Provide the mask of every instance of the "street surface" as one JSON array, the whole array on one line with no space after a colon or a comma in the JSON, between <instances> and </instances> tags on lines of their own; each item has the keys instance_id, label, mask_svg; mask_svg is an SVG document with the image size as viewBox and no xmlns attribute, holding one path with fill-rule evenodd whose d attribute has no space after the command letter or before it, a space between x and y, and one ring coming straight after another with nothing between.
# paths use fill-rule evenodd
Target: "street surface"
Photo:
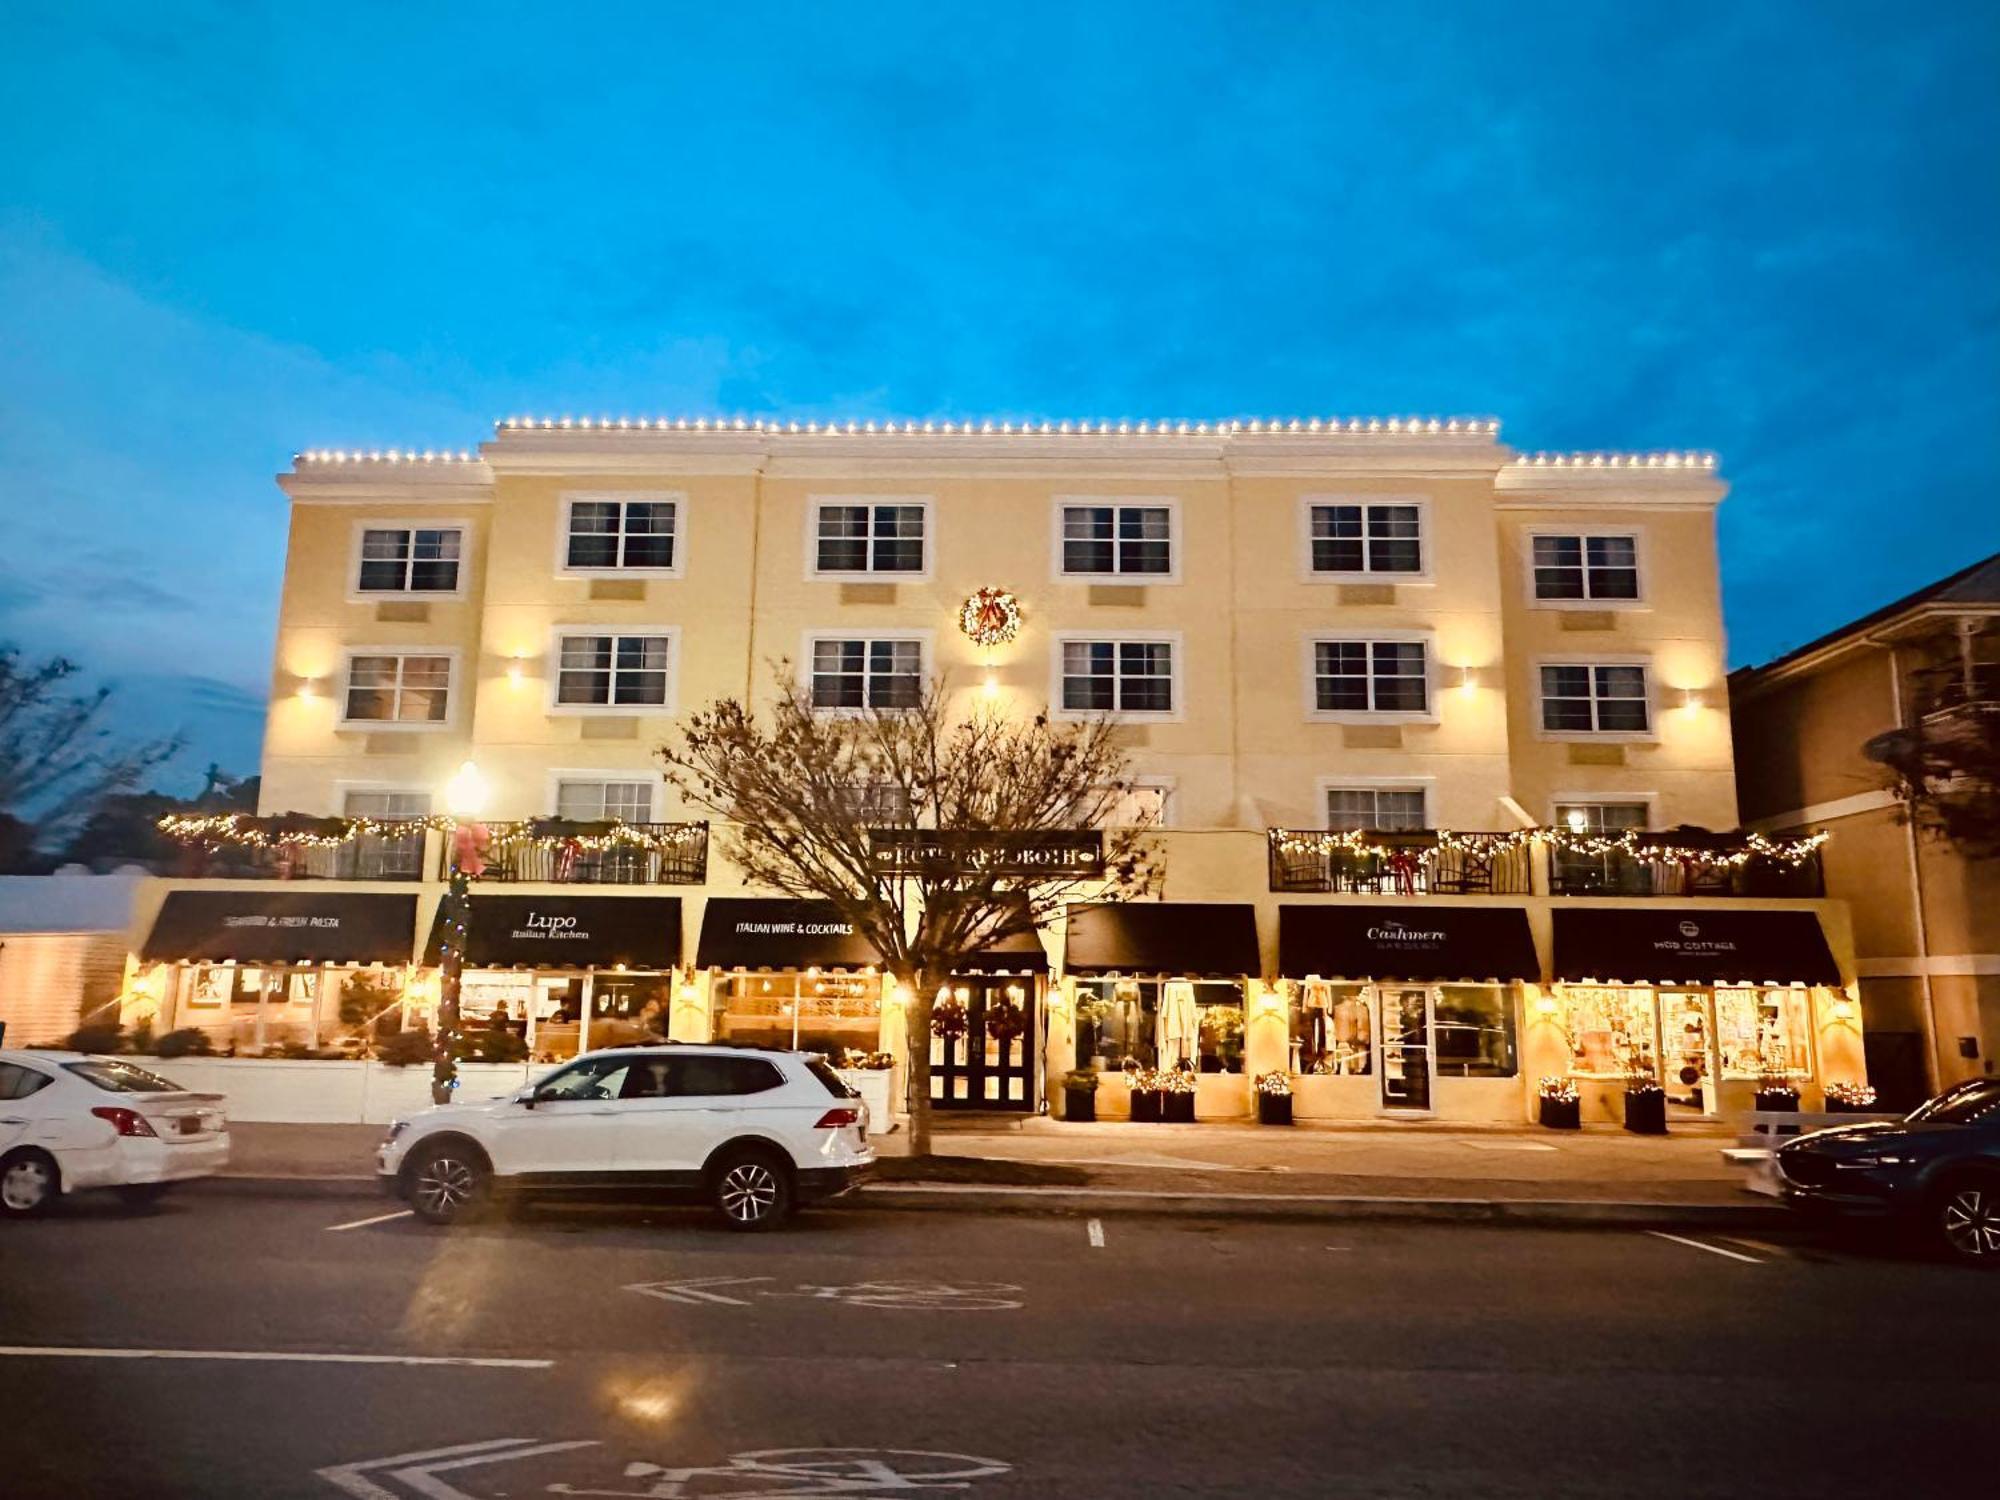
<instances>
[{"instance_id":1,"label":"street surface","mask_svg":"<svg viewBox=\"0 0 2000 1500\"><path fill-rule=\"evenodd\" d=\"M150 1214L81 1199L53 1219L0 1229L0 1491L7 1499L216 1496L456 1500L560 1494L675 1497L962 1495L966 1497L1348 1496L1900 1496L1987 1492L1995 1472L2000 1278L1787 1232L1743 1241L1718 1234L1172 1217L822 1211L773 1236L730 1236L691 1210L547 1210L458 1231L429 1230L385 1200L230 1197L196 1188Z\"/></svg>"}]
</instances>

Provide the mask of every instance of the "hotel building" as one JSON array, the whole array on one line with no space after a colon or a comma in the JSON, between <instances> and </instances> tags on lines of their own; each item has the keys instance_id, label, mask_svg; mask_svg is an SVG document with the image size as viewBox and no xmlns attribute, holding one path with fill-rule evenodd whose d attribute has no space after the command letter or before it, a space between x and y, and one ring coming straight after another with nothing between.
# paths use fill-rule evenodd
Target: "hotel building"
<instances>
[{"instance_id":1,"label":"hotel building","mask_svg":"<svg viewBox=\"0 0 2000 1500\"><path fill-rule=\"evenodd\" d=\"M475 453L304 453L280 479L292 519L262 765L261 814L371 820L312 842L215 843L149 895L131 985L166 1026L200 1025L246 1049L332 1037L343 983L374 968L421 1012L447 834L441 788L470 760L488 789L489 869L475 885L464 1009L524 1021L537 1057L637 1036L649 1010L674 1034L899 1051L898 1000L836 918L747 889L663 781L654 751L681 713L727 695L767 702L781 661L830 709L905 701L929 675L1022 712L1115 714L1139 784L1118 815L1154 826L1165 880L1157 901L1090 907L954 978L970 1003L971 1034L936 1041L940 1105L1036 1109L1077 1066L1104 1068L1100 1111L1122 1112L1121 1064L1195 1060L1203 1117L1247 1117L1255 1074L1292 1073L1299 1117L1532 1118L1539 1078L1574 1078L1588 1119L1616 1119L1627 1074L1651 1073L1684 1111L1746 1109L1759 1079L1792 1078L1813 1108L1824 1083L1864 1077L1847 912L1821 896L1816 851L1746 843L1738 826L1714 519L1726 487L1701 455L1517 455L1483 419L1074 425L506 421ZM980 649L958 630L960 604L982 587L1015 595L1022 627L1007 646Z\"/></svg>"}]
</instances>

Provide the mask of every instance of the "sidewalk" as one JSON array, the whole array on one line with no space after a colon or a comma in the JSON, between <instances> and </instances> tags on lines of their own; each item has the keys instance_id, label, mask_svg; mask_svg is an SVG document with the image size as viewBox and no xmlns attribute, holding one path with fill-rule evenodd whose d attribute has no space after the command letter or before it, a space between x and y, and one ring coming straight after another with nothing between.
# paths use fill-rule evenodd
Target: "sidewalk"
<instances>
[{"instance_id":1,"label":"sidewalk","mask_svg":"<svg viewBox=\"0 0 2000 1500\"><path fill-rule=\"evenodd\" d=\"M883 1156L878 1179L864 1190L869 1204L930 1209L1123 1211L1537 1220L1543 1222L1766 1222L1781 1210L1744 1190L1742 1174L1720 1158L1731 1137L1711 1128L1643 1138L1609 1126L1562 1133L1528 1128L1312 1126L1069 1124L1037 1117L1018 1121L954 1120L933 1131L933 1156L912 1160L903 1130L875 1138ZM322 1195L373 1193L373 1150L384 1134L379 1126L240 1124L232 1128L233 1155L224 1190Z\"/></svg>"}]
</instances>

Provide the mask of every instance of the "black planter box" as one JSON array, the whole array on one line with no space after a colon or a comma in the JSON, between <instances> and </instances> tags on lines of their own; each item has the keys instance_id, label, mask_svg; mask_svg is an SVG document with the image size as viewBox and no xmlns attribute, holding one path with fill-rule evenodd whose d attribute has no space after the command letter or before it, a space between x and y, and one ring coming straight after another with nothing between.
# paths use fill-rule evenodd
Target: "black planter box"
<instances>
[{"instance_id":1,"label":"black planter box","mask_svg":"<svg viewBox=\"0 0 2000 1500\"><path fill-rule=\"evenodd\" d=\"M1192 1092L1168 1092L1163 1093L1163 1121L1170 1123L1194 1123L1196 1095Z\"/></svg>"},{"instance_id":2,"label":"black planter box","mask_svg":"<svg viewBox=\"0 0 2000 1500\"><path fill-rule=\"evenodd\" d=\"M1654 1090L1641 1093L1627 1092L1624 1096L1624 1128L1630 1132L1644 1134L1665 1134L1667 1130L1665 1109L1666 1097L1663 1091Z\"/></svg>"},{"instance_id":3,"label":"black planter box","mask_svg":"<svg viewBox=\"0 0 2000 1500\"><path fill-rule=\"evenodd\" d=\"M1259 1124L1265 1125L1288 1126L1293 1125L1293 1097L1288 1094L1273 1094L1259 1091L1257 1095Z\"/></svg>"},{"instance_id":4,"label":"black planter box","mask_svg":"<svg viewBox=\"0 0 2000 1500\"><path fill-rule=\"evenodd\" d=\"M1759 1111L1782 1112L1798 1112L1800 1105L1799 1095L1793 1093L1768 1093L1762 1090L1757 1090L1754 1100L1754 1108Z\"/></svg>"},{"instance_id":5,"label":"black planter box","mask_svg":"<svg viewBox=\"0 0 2000 1500\"><path fill-rule=\"evenodd\" d=\"M1093 1122L1096 1118L1095 1098L1096 1094L1095 1088L1078 1088L1064 1087L1064 1120L1078 1122Z\"/></svg>"},{"instance_id":6,"label":"black planter box","mask_svg":"<svg viewBox=\"0 0 2000 1500\"><path fill-rule=\"evenodd\" d=\"M1163 1096L1159 1091L1145 1090L1133 1090L1130 1095L1131 1119L1135 1122L1159 1122L1162 1118L1162 1104Z\"/></svg>"},{"instance_id":7,"label":"black planter box","mask_svg":"<svg viewBox=\"0 0 2000 1500\"><path fill-rule=\"evenodd\" d=\"M1844 1101L1830 1096L1825 1099L1825 1112L1832 1114L1862 1114L1885 1113L1878 1102L1866 1104ZM1772 1106L1779 1109L1784 1106Z\"/></svg>"},{"instance_id":8,"label":"black planter box","mask_svg":"<svg viewBox=\"0 0 2000 1500\"><path fill-rule=\"evenodd\" d=\"M1538 1096L1538 1113L1539 1123L1546 1128L1573 1130L1580 1128L1580 1099L1574 1098L1565 1100Z\"/></svg>"}]
</instances>

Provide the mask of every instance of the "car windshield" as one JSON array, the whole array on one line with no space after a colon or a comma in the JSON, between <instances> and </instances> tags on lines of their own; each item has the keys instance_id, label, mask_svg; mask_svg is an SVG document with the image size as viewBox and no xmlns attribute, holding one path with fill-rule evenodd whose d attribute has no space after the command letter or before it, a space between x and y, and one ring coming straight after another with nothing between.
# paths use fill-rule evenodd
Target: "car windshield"
<instances>
[{"instance_id":1,"label":"car windshield","mask_svg":"<svg viewBox=\"0 0 2000 1500\"><path fill-rule=\"evenodd\" d=\"M2000 1118L2000 1079L1974 1080L1947 1091L1921 1105L1907 1117L1906 1123L1937 1123L1968 1124Z\"/></svg>"},{"instance_id":2,"label":"car windshield","mask_svg":"<svg viewBox=\"0 0 2000 1500\"><path fill-rule=\"evenodd\" d=\"M117 1093L177 1093L185 1091L180 1086L162 1077L128 1063L112 1059L92 1059L63 1064L66 1070L104 1090Z\"/></svg>"}]
</instances>

